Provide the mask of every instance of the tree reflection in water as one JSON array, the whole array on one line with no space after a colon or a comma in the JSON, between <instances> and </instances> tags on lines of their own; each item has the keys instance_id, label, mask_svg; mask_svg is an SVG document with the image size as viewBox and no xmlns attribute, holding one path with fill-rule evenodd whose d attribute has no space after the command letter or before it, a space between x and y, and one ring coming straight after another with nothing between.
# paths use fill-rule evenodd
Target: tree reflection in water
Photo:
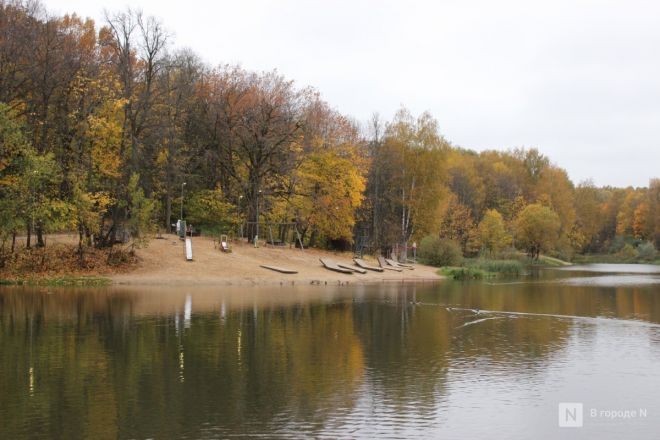
<instances>
[{"instance_id":1,"label":"tree reflection in water","mask_svg":"<svg viewBox=\"0 0 660 440\"><path fill-rule=\"evenodd\" d=\"M0 290L0 428L0 438L56 437L63 438L199 438L238 434L274 436L301 433L308 435L375 435L383 431L404 434L411 429L433 432L450 423L450 406L466 383L504 380L511 389L537 383L562 355L577 325L569 316L634 318L651 323L660 323L660 303L650 287L597 288L541 282L495 286L486 284L390 285L344 288L250 289L127 289L121 288L60 290L17 288ZM477 314L476 309L566 315L566 319L536 316ZM652 343L657 356L658 337L653 332Z\"/></svg>"}]
</instances>

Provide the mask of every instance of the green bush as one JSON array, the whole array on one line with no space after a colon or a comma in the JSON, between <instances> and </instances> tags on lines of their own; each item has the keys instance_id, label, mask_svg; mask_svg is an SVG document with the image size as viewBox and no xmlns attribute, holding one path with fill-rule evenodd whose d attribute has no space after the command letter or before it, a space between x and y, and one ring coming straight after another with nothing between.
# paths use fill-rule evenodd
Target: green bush
<instances>
[{"instance_id":1,"label":"green bush","mask_svg":"<svg viewBox=\"0 0 660 440\"><path fill-rule=\"evenodd\" d=\"M499 260L479 259L472 262L467 266L478 269L491 273L496 273L508 275L513 275L517 276L522 275L525 271L524 266L519 260Z\"/></svg>"},{"instance_id":2,"label":"green bush","mask_svg":"<svg viewBox=\"0 0 660 440\"><path fill-rule=\"evenodd\" d=\"M657 251L653 243L649 242L644 242L638 246L636 250L638 259L644 260L651 261L655 259L657 255Z\"/></svg>"},{"instance_id":3,"label":"green bush","mask_svg":"<svg viewBox=\"0 0 660 440\"><path fill-rule=\"evenodd\" d=\"M420 243L418 253L420 258L426 263L435 266L455 266L460 264L462 260L462 252L459 244L452 240L439 238L434 236L425 236Z\"/></svg>"},{"instance_id":4,"label":"green bush","mask_svg":"<svg viewBox=\"0 0 660 440\"><path fill-rule=\"evenodd\" d=\"M615 236L615 237L611 242L609 248L609 253L617 253L621 251L624 247L626 244L624 237L620 236Z\"/></svg>"},{"instance_id":5,"label":"green bush","mask_svg":"<svg viewBox=\"0 0 660 440\"><path fill-rule=\"evenodd\" d=\"M447 268L440 269L439 273L450 278L454 280L464 281L471 280L479 280L493 277L496 274L489 273L483 270L477 268L469 267L445 267Z\"/></svg>"},{"instance_id":6,"label":"green bush","mask_svg":"<svg viewBox=\"0 0 660 440\"><path fill-rule=\"evenodd\" d=\"M637 253L633 246L630 244L625 244L624 246L616 255L626 260L632 260L636 258L637 257Z\"/></svg>"},{"instance_id":7,"label":"green bush","mask_svg":"<svg viewBox=\"0 0 660 440\"><path fill-rule=\"evenodd\" d=\"M196 228L200 228L206 232L211 231L219 233L227 233L231 231L235 231L240 222L236 207L226 201L220 189L214 190L203 190L192 194L187 204L186 209L187 213L186 220Z\"/></svg>"}]
</instances>

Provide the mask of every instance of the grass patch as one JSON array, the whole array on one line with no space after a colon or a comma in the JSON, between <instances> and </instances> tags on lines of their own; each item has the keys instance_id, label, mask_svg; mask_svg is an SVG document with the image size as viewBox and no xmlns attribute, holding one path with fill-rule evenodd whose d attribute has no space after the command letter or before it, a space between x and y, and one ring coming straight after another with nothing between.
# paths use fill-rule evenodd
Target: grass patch
<instances>
[{"instance_id":1,"label":"grass patch","mask_svg":"<svg viewBox=\"0 0 660 440\"><path fill-rule=\"evenodd\" d=\"M7 285L69 286L105 286L112 282L103 275L115 273L131 268L137 263L137 258L134 253L119 246L109 249L98 249L86 246L81 259L77 245L73 245L61 243L54 243L44 248L18 249L4 261L4 266L0 270L0 284Z\"/></svg>"},{"instance_id":2,"label":"grass patch","mask_svg":"<svg viewBox=\"0 0 660 440\"><path fill-rule=\"evenodd\" d=\"M477 268L465 267L444 267L438 270L439 274L455 280L465 281L468 280L480 280L496 276L496 274L485 271Z\"/></svg>"},{"instance_id":3,"label":"grass patch","mask_svg":"<svg viewBox=\"0 0 660 440\"><path fill-rule=\"evenodd\" d=\"M479 258L475 260L467 260L465 265L469 268L479 269L488 273L499 275L497 274L512 276L519 276L525 274L525 267L519 260L495 260Z\"/></svg>"},{"instance_id":4,"label":"grass patch","mask_svg":"<svg viewBox=\"0 0 660 440\"><path fill-rule=\"evenodd\" d=\"M62 277L54 277L50 278L46 277L42 278L36 278L0 279L0 285L16 285L39 286L59 286L63 287L84 286L96 286L94 287L111 285L111 280L108 278L93 276L64 276Z\"/></svg>"},{"instance_id":5,"label":"grass patch","mask_svg":"<svg viewBox=\"0 0 660 440\"><path fill-rule=\"evenodd\" d=\"M494 260L480 258L476 259L465 259L462 266L458 267L454 266L450 266L441 268L438 273L449 278L456 280L479 280L503 276L508 277L517 277L525 274L525 267L519 260Z\"/></svg>"}]
</instances>

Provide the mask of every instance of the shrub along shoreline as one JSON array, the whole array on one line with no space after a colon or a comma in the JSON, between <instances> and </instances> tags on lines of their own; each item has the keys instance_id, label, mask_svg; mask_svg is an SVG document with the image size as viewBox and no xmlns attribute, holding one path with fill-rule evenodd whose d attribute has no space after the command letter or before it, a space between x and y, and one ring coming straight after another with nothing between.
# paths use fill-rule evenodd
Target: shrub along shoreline
<instances>
[{"instance_id":1,"label":"shrub along shoreline","mask_svg":"<svg viewBox=\"0 0 660 440\"><path fill-rule=\"evenodd\" d=\"M421 240L418 255L421 262L441 268L438 273L449 278L463 280L482 279L502 276L517 277L527 274L527 268L537 266L558 267L570 265L574 263L626 263L659 264L658 253L653 243L639 240L633 244L621 239L619 245L612 248L611 254L599 255L572 255L572 262L539 253L545 248L542 244L532 247L524 246L529 250L526 254L512 247L511 237L505 237L506 233L497 215L491 215L492 219L491 224L481 229L484 234L482 242L491 244L482 246L479 257L471 257L475 252L466 253L464 248L459 241L431 235L425 237ZM499 225L496 229L493 225Z\"/></svg>"},{"instance_id":2,"label":"shrub along shoreline","mask_svg":"<svg viewBox=\"0 0 660 440\"><path fill-rule=\"evenodd\" d=\"M451 279L458 280L479 280L500 277L505 277L514 278L527 275L530 267L559 267L571 265L571 263L554 258L540 255L538 260L532 260L521 254L519 258L515 259L493 259L480 257L463 259L461 265L453 266L444 266L439 269L438 273Z\"/></svg>"},{"instance_id":3,"label":"shrub along shoreline","mask_svg":"<svg viewBox=\"0 0 660 440\"><path fill-rule=\"evenodd\" d=\"M460 280L474 280L498 277L518 277L527 273L526 267L521 261L509 259L503 260L479 258L475 259L464 259L462 266L450 266L441 268L438 272L451 279Z\"/></svg>"}]
</instances>

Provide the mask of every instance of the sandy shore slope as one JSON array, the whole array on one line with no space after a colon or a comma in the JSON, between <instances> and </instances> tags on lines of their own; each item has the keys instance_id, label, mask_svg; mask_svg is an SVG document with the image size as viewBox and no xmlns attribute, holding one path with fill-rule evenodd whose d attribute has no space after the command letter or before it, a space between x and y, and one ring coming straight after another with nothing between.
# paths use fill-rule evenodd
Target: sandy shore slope
<instances>
[{"instance_id":1,"label":"sandy shore slope","mask_svg":"<svg viewBox=\"0 0 660 440\"><path fill-rule=\"evenodd\" d=\"M354 284L384 282L428 282L443 279L436 272L436 268L417 264L414 270L406 270L402 272L386 271L382 273L370 271L366 274L344 274L331 271L322 267L319 258L327 258L337 262L352 265L352 253L335 253L311 249L302 250L293 248L254 247L245 243L232 242L232 253L225 253L215 248L212 238L202 237L193 237L193 262L185 261L183 243L175 235L164 235L165 238L152 240L147 248L136 250L140 261L136 269L129 272L110 276L114 284L147 285L239 285L296 284L310 284L314 283L329 284ZM271 265L296 270L298 274L283 274L259 267L261 265Z\"/></svg>"}]
</instances>

